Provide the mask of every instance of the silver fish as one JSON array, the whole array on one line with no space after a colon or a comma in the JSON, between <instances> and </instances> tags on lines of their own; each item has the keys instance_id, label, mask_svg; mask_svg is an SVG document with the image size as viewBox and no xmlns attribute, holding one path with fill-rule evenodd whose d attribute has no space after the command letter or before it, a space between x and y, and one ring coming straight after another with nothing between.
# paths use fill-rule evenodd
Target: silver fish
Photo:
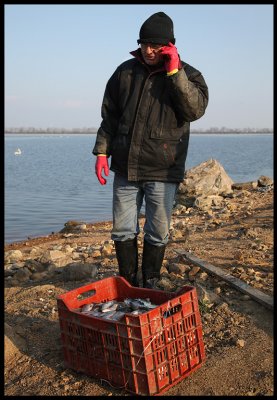
<instances>
[{"instance_id":1,"label":"silver fish","mask_svg":"<svg viewBox=\"0 0 277 400\"><path fill-rule=\"evenodd\" d=\"M151 303L149 298L149 301L148 302L148 299L134 299L139 302L140 305L141 303L142 307L143 307L151 309L153 309L157 307L157 305Z\"/></svg>"},{"instance_id":2,"label":"silver fish","mask_svg":"<svg viewBox=\"0 0 277 400\"><path fill-rule=\"evenodd\" d=\"M114 302L116 301L112 300L104 303L103 304L101 308L102 313L103 312L107 312L107 309L109 312L110 308L111 307L116 303Z\"/></svg>"},{"instance_id":3,"label":"silver fish","mask_svg":"<svg viewBox=\"0 0 277 400\"><path fill-rule=\"evenodd\" d=\"M124 304L129 307L131 307L131 304L132 300L128 298L127 297L124 301Z\"/></svg>"},{"instance_id":4,"label":"silver fish","mask_svg":"<svg viewBox=\"0 0 277 400\"><path fill-rule=\"evenodd\" d=\"M101 317L102 318L103 317L103 313L100 311L99 311L94 310L90 312L89 315L96 317Z\"/></svg>"},{"instance_id":5,"label":"silver fish","mask_svg":"<svg viewBox=\"0 0 277 400\"><path fill-rule=\"evenodd\" d=\"M125 315L126 313L122 311L116 311L112 318L113 320L117 320L118 321L122 319Z\"/></svg>"},{"instance_id":6,"label":"silver fish","mask_svg":"<svg viewBox=\"0 0 277 400\"><path fill-rule=\"evenodd\" d=\"M112 319L113 315L117 312L115 311L107 311L109 312L105 312L102 316L102 318L107 319Z\"/></svg>"},{"instance_id":7,"label":"silver fish","mask_svg":"<svg viewBox=\"0 0 277 400\"><path fill-rule=\"evenodd\" d=\"M115 311L119 308L119 304L118 303L114 303L114 304L109 307L108 307L104 309L102 307L102 312L105 312L103 313L110 311Z\"/></svg>"},{"instance_id":8,"label":"silver fish","mask_svg":"<svg viewBox=\"0 0 277 400\"><path fill-rule=\"evenodd\" d=\"M123 301L111 300L106 302L86 304L81 307L81 312L87 315L105 319L108 319L118 321L123 318L124 314L130 313L134 315L138 315L146 312L152 309L157 307L157 305L151 303L150 298L143 299L139 298L134 299L130 298L127 298Z\"/></svg>"},{"instance_id":9,"label":"silver fish","mask_svg":"<svg viewBox=\"0 0 277 400\"><path fill-rule=\"evenodd\" d=\"M81 309L81 312L84 313L90 312L93 308L94 306L94 304L84 304Z\"/></svg>"},{"instance_id":10,"label":"silver fish","mask_svg":"<svg viewBox=\"0 0 277 400\"><path fill-rule=\"evenodd\" d=\"M137 299L125 299L124 302L127 306L131 307L132 310L145 309L146 311L150 309L156 308L157 306L143 299L135 298Z\"/></svg>"},{"instance_id":11,"label":"silver fish","mask_svg":"<svg viewBox=\"0 0 277 400\"><path fill-rule=\"evenodd\" d=\"M130 313L133 315L137 315L141 314L145 312L145 310L141 309L137 309L139 310L135 310Z\"/></svg>"}]
</instances>

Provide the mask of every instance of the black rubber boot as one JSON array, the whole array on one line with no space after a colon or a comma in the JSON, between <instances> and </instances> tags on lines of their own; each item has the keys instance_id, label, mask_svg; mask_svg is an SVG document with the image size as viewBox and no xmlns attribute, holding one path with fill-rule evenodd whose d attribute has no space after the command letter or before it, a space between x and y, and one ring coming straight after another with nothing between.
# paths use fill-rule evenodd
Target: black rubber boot
<instances>
[{"instance_id":1,"label":"black rubber boot","mask_svg":"<svg viewBox=\"0 0 277 400\"><path fill-rule=\"evenodd\" d=\"M142 265L143 287L146 288L154 288L150 281L154 278L160 279L160 271L164 257L165 250L166 246L165 245L159 246L155 246L151 244L144 240L143 256L142 261Z\"/></svg>"},{"instance_id":2,"label":"black rubber boot","mask_svg":"<svg viewBox=\"0 0 277 400\"><path fill-rule=\"evenodd\" d=\"M131 240L121 241L114 241L117 259L119 267L119 275L123 277L133 286L138 286L137 278L138 264L138 255L137 238Z\"/></svg>"}]
</instances>

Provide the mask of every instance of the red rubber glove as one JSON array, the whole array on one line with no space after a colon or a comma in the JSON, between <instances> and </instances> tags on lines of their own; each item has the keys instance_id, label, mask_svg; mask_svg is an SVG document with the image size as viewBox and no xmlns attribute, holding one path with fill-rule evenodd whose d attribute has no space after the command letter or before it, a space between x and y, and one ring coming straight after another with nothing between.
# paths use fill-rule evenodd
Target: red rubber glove
<instances>
[{"instance_id":1,"label":"red rubber glove","mask_svg":"<svg viewBox=\"0 0 277 400\"><path fill-rule=\"evenodd\" d=\"M165 61L165 66L167 73L168 74L172 74L178 71L179 67L179 57L177 49L170 41L168 45L169 46L163 46L160 52L160 54L164 55Z\"/></svg>"},{"instance_id":2,"label":"red rubber glove","mask_svg":"<svg viewBox=\"0 0 277 400\"><path fill-rule=\"evenodd\" d=\"M102 171L104 168L104 172L107 177L109 175L109 171L108 158L106 155L98 155L97 158L95 165L95 171L98 179L101 185L105 185L106 183L106 179L102 177Z\"/></svg>"}]
</instances>

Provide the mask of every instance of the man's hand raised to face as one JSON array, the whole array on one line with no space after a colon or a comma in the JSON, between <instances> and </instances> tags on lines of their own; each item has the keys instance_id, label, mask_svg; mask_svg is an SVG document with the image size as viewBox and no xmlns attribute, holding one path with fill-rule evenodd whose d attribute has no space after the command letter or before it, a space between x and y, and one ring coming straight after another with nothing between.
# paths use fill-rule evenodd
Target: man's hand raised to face
<instances>
[{"instance_id":1,"label":"man's hand raised to face","mask_svg":"<svg viewBox=\"0 0 277 400\"><path fill-rule=\"evenodd\" d=\"M170 41L167 46L163 46L161 50L160 49L160 54L164 56L165 67L168 75L171 75L179 71L179 62L180 60L177 49Z\"/></svg>"}]
</instances>

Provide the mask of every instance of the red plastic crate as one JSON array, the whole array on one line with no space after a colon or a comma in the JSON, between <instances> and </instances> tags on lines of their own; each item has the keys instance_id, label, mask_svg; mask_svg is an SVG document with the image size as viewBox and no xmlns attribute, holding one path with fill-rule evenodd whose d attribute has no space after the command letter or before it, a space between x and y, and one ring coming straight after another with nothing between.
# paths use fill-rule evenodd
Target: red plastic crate
<instances>
[{"instance_id":1,"label":"red plastic crate","mask_svg":"<svg viewBox=\"0 0 277 400\"><path fill-rule=\"evenodd\" d=\"M200 367L205 359L201 320L198 305L196 289L190 286L185 286L176 293L133 287L123 278L118 276L104 279L76 289L59 296L57 301L65 366L74 370L102 380L118 388L123 388L132 393L140 395L157 395L164 392ZM122 301L127 298L150 298L151 302L159 306L147 312L137 315L127 314L119 321L106 320L86 315L80 312L80 307L86 304L94 302L104 302L112 300Z\"/></svg>"}]
</instances>

